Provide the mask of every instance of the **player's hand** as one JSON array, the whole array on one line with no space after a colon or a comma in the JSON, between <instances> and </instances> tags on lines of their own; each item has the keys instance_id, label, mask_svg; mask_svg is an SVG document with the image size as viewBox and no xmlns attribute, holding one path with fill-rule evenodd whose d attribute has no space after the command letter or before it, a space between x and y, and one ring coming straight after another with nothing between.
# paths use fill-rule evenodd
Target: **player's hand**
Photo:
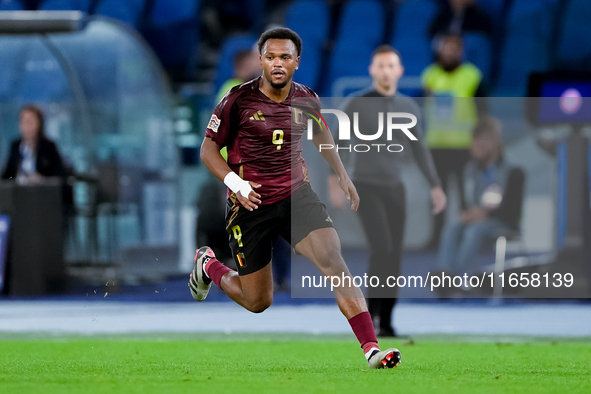
<instances>
[{"instance_id":1,"label":"player's hand","mask_svg":"<svg viewBox=\"0 0 591 394\"><path fill-rule=\"evenodd\" d=\"M258 205L261 204L261 195L254 190L252 190L247 197L242 196L241 192L236 192L236 196L241 205L250 211L253 211L254 209L258 209ZM250 186L254 189L260 188L263 185L253 182L254 181L249 181Z\"/></svg>"},{"instance_id":2,"label":"player's hand","mask_svg":"<svg viewBox=\"0 0 591 394\"><path fill-rule=\"evenodd\" d=\"M330 175L328 180L329 192L330 199L333 206L338 209L345 209L345 197L339 185L338 177L335 175Z\"/></svg>"},{"instance_id":3,"label":"player's hand","mask_svg":"<svg viewBox=\"0 0 591 394\"><path fill-rule=\"evenodd\" d=\"M350 178L348 176L344 176L339 179L339 185L345 194L345 198L351 203L351 208L353 211L357 211L360 202L360 198L354 185Z\"/></svg>"},{"instance_id":4,"label":"player's hand","mask_svg":"<svg viewBox=\"0 0 591 394\"><path fill-rule=\"evenodd\" d=\"M442 212L446 207L446 197L445 193L441 187L435 187L431 189L431 196L433 204L432 214L436 215Z\"/></svg>"}]
</instances>

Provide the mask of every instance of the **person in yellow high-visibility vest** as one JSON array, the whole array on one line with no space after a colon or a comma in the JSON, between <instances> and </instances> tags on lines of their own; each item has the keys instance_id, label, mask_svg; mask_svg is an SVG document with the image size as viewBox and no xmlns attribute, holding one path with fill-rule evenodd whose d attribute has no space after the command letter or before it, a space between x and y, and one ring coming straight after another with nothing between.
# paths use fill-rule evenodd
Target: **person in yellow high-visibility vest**
<instances>
[{"instance_id":1,"label":"person in yellow high-visibility vest","mask_svg":"<svg viewBox=\"0 0 591 394\"><path fill-rule=\"evenodd\" d=\"M421 75L421 81L425 96L424 115L426 126L426 142L431 151L435 166L442 183L443 188L446 192L452 175L457 179L459 190L463 188L462 170L470 158L469 151L472 141L472 130L478 120L478 114L486 109L482 99L474 99L485 96L483 85L483 76L480 70L473 64L462 60L464 51L462 37L455 35L450 34L440 36L437 40L437 61L426 68ZM444 212L435 217L435 227L433 237L430 245L435 248L438 244L441 231L444 221Z\"/></svg>"}]
</instances>

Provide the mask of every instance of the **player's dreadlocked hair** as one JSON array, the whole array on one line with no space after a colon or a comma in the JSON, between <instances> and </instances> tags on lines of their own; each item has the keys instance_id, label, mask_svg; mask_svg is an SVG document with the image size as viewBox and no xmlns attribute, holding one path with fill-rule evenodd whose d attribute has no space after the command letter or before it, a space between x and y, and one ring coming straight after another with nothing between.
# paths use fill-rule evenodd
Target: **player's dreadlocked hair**
<instances>
[{"instance_id":1,"label":"player's dreadlocked hair","mask_svg":"<svg viewBox=\"0 0 591 394\"><path fill-rule=\"evenodd\" d=\"M296 48L298 57L300 56L302 51L302 41L298 34L294 31L288 28L279 27L277 28L269 29L262 34L259 39L258 44L259 53L263 54L262 53L262 49L266 41L270 39L286 39L291 40L294 44Z\"/></svg>"}]
</instances>

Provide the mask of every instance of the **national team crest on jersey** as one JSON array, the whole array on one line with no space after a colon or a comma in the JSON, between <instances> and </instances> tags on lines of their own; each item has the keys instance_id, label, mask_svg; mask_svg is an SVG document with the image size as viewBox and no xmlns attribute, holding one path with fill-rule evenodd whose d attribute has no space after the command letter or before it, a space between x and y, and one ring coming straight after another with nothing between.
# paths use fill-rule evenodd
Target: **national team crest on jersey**
<instances>
[{"instance_id":1,"label":"national team crest on jersey","mask_svg":"<svg viewBox=\"0 0 591 394\"><path fill-rule=\"evenodd\" d=\"M239 253L236 255L238 263L243 269L246 265L246 263L245 258L243 253Z\"/></svg>"},{"instance_id":2,"label":"national team crest on jersey","mask_svg":"<svg viewBox=\"0 0 591 394\"><path fill-rule=\"evenodd\" d=\"M292 119L294 124L303 124L303 112L300 108L294 107L292 107Z\"/></svg>"},{"instance_id":3,"label":"national team crest on jersey","mask_svg":"<svg viewBox=\"0 0 591 394\"><path fill-rule=\"evenodd\" d=\"M220 125L221 121L215 114L213 114L210 120L207 128L217 133Z\"/></svg>"},{"instance_id":4,"label":"national team crest on jersey","mask_svg":"<svg viewBox=\"0 0 591 394\"><path fill-rule=\"evenodd\" d=\"M327 124L324 118L321 113L308 106L298 106L292 105L292 120L294 124L300 124L304 123L304 116L311 118L316 122L320 130L326 129L328 130Z\"/></svg>"}]
</instances>

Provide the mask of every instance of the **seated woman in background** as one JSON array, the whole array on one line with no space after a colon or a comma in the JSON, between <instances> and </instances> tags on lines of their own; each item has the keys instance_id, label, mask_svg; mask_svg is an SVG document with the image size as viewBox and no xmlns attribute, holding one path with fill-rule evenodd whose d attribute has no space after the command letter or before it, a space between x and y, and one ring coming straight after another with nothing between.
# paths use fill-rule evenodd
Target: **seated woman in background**
<instances>
[{"instance_id":1,"label":"seated woman in background","mask_svg":"<svg viewBox=\"0 0 591 394\"><path fill-rule=\"evenodd\" d=\"M55 143L50 140L45 136L44 123L44 117L42 111L37 107L33 105L24 105L19 111L19 125L20 137L16 139L12 142L8 160L2 174L2 179L15 179L24 183L35 183L41 181L43 177L62 177L66 175L62 158Z\"/></svg>"},{"instance_id":2,"label":"seated woman in background","mask_svg":"<svg viewBox=\"0 0 591 394\"><path fill-rule=\"evenodd\" d=\"M520 168L511 165L503 159L502 125L498 119L488 116L482 118L473 130L473 140L471 148L471 161L465 166L464 173L463 207L458 218L449 220L444 229L440 244L438 260L439 269L449 274L462 275L472 269L477 262L481 244L487 238L506 231L519 229L524 192L525 174Z\"/></svg>"}]
</instances>

